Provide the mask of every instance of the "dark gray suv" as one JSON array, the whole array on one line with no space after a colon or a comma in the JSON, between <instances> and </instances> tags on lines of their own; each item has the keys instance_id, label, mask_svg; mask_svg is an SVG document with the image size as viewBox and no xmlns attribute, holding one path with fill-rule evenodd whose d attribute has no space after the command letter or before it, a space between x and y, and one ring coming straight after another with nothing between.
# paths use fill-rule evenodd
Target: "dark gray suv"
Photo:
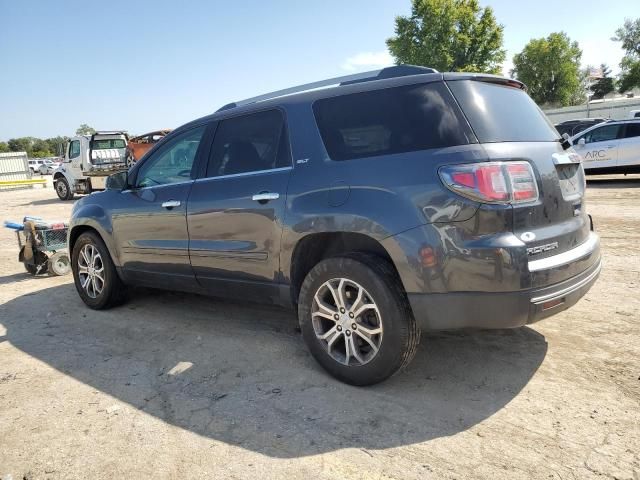
<instances>
[{"instance_id":1,"label":"dark gray suv","mask_svg":"<svg viewBox=\"0 0 640 480\"><path fill-rule=\"evenodd\" d=\"M304 340L319 363L339 380L358 385L378 383L408 364L416 350L421 330L520 327L557 313L575 304L594 283L601 269L599 241L584 205L585 180L580 156L563 140L517 81L489 75L442 73L418 67L402 66L303 86L225 106L215 113L173 130L127 173L110 176L107 190L78 200L73 210L69 238L75 284L81 299L94 310L112 307L124 299L126 286L139 285L296 307Z\"/></svg>"}]
</instances>

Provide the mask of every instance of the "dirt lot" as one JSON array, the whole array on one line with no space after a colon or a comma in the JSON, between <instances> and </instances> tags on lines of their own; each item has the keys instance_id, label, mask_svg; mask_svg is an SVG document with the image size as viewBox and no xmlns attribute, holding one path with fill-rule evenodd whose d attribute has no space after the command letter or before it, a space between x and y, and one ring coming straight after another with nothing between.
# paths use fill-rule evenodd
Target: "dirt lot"
<instances>
[{"instance_id":1,"label":"dirt lot","mask_svg":"<svg viewBox=\"0 0 640 480\"><path fill-rule=\"evenodd\" d=\"M17 250L12 232L0 228L0 479L198 478L394 478L588 479L597 477L640 480L640 177L594 180L588 187L589 208L603 241L605 267L598 284L574 309L529 328L506 331L438 334L425 337L409 370L374 388L354 388L338 383L323 373L305 349L291 313L277 309L235 304L189 295L139 290L127 305L111 311L94 313L83 307L69 277L31 278L16 260ZM73 204L59 202L50 188L0 193L0 219L20 219L25 213L60 219L68 216Z\"/></svg>"}]
</instances>

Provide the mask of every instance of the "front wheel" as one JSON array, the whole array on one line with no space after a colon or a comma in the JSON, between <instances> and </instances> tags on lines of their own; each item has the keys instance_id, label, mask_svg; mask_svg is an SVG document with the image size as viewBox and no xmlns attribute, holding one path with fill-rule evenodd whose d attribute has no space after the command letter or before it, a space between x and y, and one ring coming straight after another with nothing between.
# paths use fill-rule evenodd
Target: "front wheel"
<instances>
[{"instance_id":1,"label":"front wheel","mask_svg":"<svg viewBox=\"0 0 640 480\"><path fill-rule=\"evenodd\" d=\"M106 309L119 304L125 300L126 288L117 273L114 265L106 246L100 237L95 232L87 232L80 235L73 247L71 263L75 286L81 298L88 307L98 310Z\"/></svg>"},{"instance_id":2,"label":"front wheel","mask_svg":"<svg viewBox=\"0 0 640 480\"><path fill-rule=\"evenodd\" d=\"M72 199L74 195L66 179L62 176L56 179L54 184L56 192L59 198L64 201Z\"/></svg>"},{"instance_id":3,"label":"front wheel","mask_svg":"<svg viewBox=\"0 0 640 480\"><path fill-rule=\"evenodd\" d=\"M303 337L313 356L330 374L342 381L354 385L370 385L383 381L408 364L414 355L420 338L420 333L396 274L385 260L372 256L358 254L353 256L326 259L317 264L305 278L300 292L298 314Z\"/></svg>"}]
</instances>

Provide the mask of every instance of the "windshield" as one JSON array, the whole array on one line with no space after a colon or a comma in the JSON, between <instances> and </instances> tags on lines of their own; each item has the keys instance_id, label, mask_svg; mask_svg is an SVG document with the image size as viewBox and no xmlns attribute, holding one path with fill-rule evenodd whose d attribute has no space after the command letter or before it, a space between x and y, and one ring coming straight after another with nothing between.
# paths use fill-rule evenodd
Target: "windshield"
<instances>
[{"instance_id":1,"label":"windshield","mask_svg":"<svg viewBox=\"0 0 640 480\"><path fill-rule=\"evenodd\" d=\"M126 147L125 141L122 139L94 139L90 147L95 150L106 149L122 149Z\"/></svg>"},{"instance_id":2,"label":"windshield","mask_svg":"<svg viewBox=\"0 0 640 480\"><path fill-rule=\"evenodd\" d=\"M559 138L559 134L544 114L532 99L523 90L500 84L469 80L447 82L481 143L508 142L548 142L555 141Z\"/></svg>"}]
</instances>

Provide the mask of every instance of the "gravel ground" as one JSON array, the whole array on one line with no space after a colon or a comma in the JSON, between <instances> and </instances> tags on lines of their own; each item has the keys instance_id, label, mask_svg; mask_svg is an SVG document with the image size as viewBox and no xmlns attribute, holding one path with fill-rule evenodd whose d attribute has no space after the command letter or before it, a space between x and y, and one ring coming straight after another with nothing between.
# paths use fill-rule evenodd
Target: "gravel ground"
<instances>
[{"instance_id":1,"label":"gravel ground","mask_svg":"<svg viewBox=\"0 0 640 480\"><path fill-rule=\"evenodd\" d=\"M347 387L326 375L310 357L295 327L294 315L284 310L229 303L197 296L144 290L136 291L128 304L108 312L92 312L83 306L69 277L29 277L17 260L17 248L11 231L0 229L0 479L222 478L334 478L423 479L427 478L548 479L640 479L640 176L591 180L588 189L588 207L603 241L604 271L592 291L575 308L528 328L503 331L425 335L410 369L382 384L368 388ZM27 213L54 219L68 217L72 204L60 202L50 188L0 192L0 219L19 219Z\"/></svg>"}]
</instances>

